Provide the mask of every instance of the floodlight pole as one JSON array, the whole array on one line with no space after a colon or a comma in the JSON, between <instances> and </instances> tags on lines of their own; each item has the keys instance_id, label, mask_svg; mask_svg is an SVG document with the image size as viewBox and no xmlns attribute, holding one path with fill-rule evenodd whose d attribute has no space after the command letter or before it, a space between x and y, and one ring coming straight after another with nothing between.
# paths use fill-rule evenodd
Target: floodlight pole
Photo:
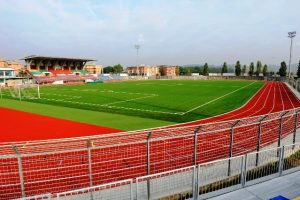
<instances>
[{"instance_id":1,"label":"floodlight pole","mask_svg":"<svg viewBox=\"0 0 300 200\"><path fill-rule=\"evenodd\" d=\"M137 71L140 76L139 67L139 63L138 65L139 59L138 60L139 56L139 52L140 46L139 44L135 44L134 47L136 49L137 53Z\"/></svg>"},{"instance_id":2,"label":"floodlight pole","mask_svg":"<svg viewBox=\"0 0 300 200\"><path fill-rule=\"evenodd\" d=\"M230 134L230 150L229 155L228 170L228 176L230 176L231 172L231 160L233 153L233 139L234 129L233 131L234 127L242 120L238 120L234 121L231 125Z\"/></svg>"},{"instance_id":3,"label":"floodlight pole","mask_svg":"<svg viewBox=\"0 0 300 200\"><path fill-rule=\"evenodd\" d=\"M256 161L256 166L258 166L259 156L258 152L260 151L261 137L261 131L262 125L262 121L268 117L268 115L266 115L262 117L259 119L258 133L257 138L257 146Z\"/></svg>"},{"instance_id":4,"label":"floodlight pole","mask_svg":"<svg viewBox=\"0 0 300 200\"><path fill-rule=\"evenodd\" d=\"M296 35L296 31L292 31L294 32L288 32L288 37L291 38L290 48L289 63L289 69L288 74L289 80L291 78L290 73L291 75L290 69L291 63L292 53L292 49L293 39Z\"/></svg>"}]
</instances>

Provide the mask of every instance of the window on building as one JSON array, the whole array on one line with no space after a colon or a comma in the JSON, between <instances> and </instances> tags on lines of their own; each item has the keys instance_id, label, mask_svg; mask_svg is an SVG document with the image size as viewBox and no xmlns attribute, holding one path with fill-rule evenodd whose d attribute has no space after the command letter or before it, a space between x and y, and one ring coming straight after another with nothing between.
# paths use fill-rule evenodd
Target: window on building
<instances>
[{"instance_id":1,"label":"window on building","mask_svg":"<svg viewBox=\"0 0 300 200\"><path fill-rule=\"evenodd\" d=\"M12 71L5 71L5 76L12 76Z\"/></svg>"}]
</instances>

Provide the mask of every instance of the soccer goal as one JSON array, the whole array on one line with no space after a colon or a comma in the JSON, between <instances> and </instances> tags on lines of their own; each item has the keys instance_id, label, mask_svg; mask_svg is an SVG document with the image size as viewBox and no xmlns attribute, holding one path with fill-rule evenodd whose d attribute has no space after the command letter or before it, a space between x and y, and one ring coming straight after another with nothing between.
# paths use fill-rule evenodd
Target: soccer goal
<instances>
[{"instance_id":1,"label":"soccer goal","mask_svg":"<svg viewBox=\"0 0 300 200\"><path fill-rule=\"evenodd\" d=\"M15 87L10 87L0 88L0 95L2 99L2 97L15 98L20 100L25 99L39 99L41 98L40 93L40 89L38 84L21 84L17 85L13 86Z\"/></svg>"}]
</instances>

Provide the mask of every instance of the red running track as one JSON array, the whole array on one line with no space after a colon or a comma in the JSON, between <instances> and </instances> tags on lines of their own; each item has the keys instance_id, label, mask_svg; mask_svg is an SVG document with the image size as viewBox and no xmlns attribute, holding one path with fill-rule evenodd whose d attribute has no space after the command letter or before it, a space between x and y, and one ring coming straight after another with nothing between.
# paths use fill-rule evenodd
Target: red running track
<instances>
[{"instance_id":1,"label":"red running track","mask_svg":"<svg viewBox=\"0 0 300 200\"><path fill-rule=\"evenodd\" d=\"M93 125L77 122L50 117L35 114L24 112L14 110L5 108L0 108L0 118L1 126L0 143L11 142L16 142L20 141L52 139L78 137L94 135L101 133L102 134L120 132L121 130Z\"/></svg>"},{"instance_id":2,"label":"red running track","mask_svg":"<svg viewBox=\"0 0 300 200\"><path fill-rule=\"evenodd\" d=\"M22 165L24 173L25 187L26 195L32 195L46 193L55 193L89 186L88 165L88 152L86 148L86 140L81 141L56 143L48 144L48 150L72 148L72 152L57 152L49 154L24 155L22 159ZM228 129L221 130L208 123L227 120L231 122L236 119L277 112L283 110L296 108L300 106L300 102L288 88L284 83L276 82L268 82L263 87L246 105L234 111L215 117L184 124L177 125L178 129L174 129L170 132L165 131L164 135L171 134L180 136L182 130L189 131L193 131L195 126L190 129L186 125L208 124L204 129L215 130L211 133L199 134L197 142L197 164L214 160L228 157L229 149L229 134ZM146 144L144 140L147 132L137 132L134 134L112 135L103 139L94 139L93 142L99 148L92 148L91 152L93 179L93 184L96 185L129 178L134 178L146 175ZM153 140L150 145L150 152L151 174L193 165L193 136L188 135L183 137ZM4 159L0 159L0 199L7 199L20 197L21 193L18 171L17 159L8 157ZM257 125L247 125L235 128L233 152L233 156L254 151L256 146ZM270 117L270 121L266 122L262 124L262 147L267 145L277 140L279 122L274 113L274 117ZM283 138L291 133L294 126L293 121L293 114L283 119ZM28 147L25 145L18 148L23 152L39 152L38 149L47 145ZM153 138L157 134L162 134L163 129L156 129ZM227 122L221 123L226 128ZM79 147L83 150L74 150Z\"/></svg>"},{"instance_id":3,"label":"red running track","mask_svg":"<svg viewBox=\"0 0 300 200\"><path fill-rule=\"evenodd\" d=\"M226 121L238 119L255 116L263 115L271 113L295 108L300 107L300 102L298 98L292 93L285 83L279 82L267 82L247 103L241 107L233 111L227 113L212 117L204 119L191 122L184 123L168 127L190 126L199 124L214 123L212 122Z\"/></svg>"}]
</instances>

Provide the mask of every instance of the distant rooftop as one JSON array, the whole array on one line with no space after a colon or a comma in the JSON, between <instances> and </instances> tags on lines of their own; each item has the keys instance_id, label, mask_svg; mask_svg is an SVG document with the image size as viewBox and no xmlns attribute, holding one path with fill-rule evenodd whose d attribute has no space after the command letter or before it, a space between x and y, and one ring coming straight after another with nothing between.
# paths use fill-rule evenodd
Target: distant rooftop
<instances>
[{"instance_id":1,"label":"distant rooftop","mask_svg":"<svg viewBox=\"0 0 300 200\"><path fill-rule=\"evenodd\" d=\"M89 62L90 61L96 61L96 60L85 58L74 58L60 57L44 56L35 55L32 55L28 56L20 60L27 60L34 59L32 60L37 59L35 60L40 59L56 60L62 60L77 61Z\"/></svg>"}]
</instances>

